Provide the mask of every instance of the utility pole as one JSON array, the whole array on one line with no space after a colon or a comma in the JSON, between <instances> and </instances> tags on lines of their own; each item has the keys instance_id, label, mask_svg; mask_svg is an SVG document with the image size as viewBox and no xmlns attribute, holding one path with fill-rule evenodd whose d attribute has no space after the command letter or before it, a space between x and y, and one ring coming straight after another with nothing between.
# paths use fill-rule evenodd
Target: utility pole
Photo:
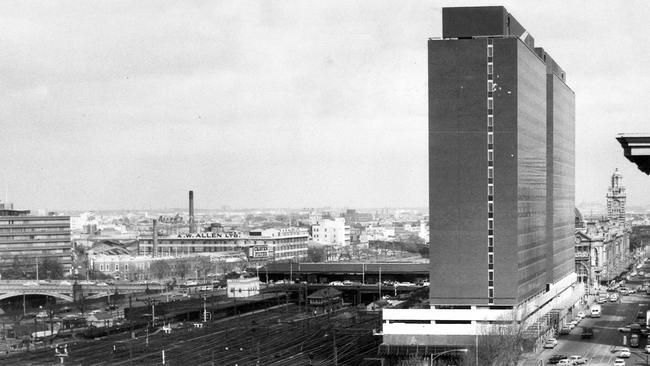
<instances>
[{"instance_id":1,"label":"utility pole","mask_svg":"<svg viewBox=\"0 0 650 366\"><path fill-rule=\"evenodd\" d=\"M207 318L206 301L206 297L204 294L203 299L203 322L207 322Z\"/></svg>"},{"instance_id":2,"label":"utility pole","mask_svg":"<svg viewBox=\"0 0 650 366\"><path fill-rule=\"evenodd\" d=\"M333 350L334 362L334 366L338 366L338 359L336 341L336 328L332 328L333 332Z\"/></svg>"},{"instance_id":3,"label":"utility pole","mask_svg":"<svg viewBox=\"0 0 650 366\"><path fill-rule=\"evenodd\" d=\"M379 295L379 299L381 299L382 295L381 289L382 289L381 272L381 263L379 266L379 278L378 285Z\"/></svg>"}]
</instances>

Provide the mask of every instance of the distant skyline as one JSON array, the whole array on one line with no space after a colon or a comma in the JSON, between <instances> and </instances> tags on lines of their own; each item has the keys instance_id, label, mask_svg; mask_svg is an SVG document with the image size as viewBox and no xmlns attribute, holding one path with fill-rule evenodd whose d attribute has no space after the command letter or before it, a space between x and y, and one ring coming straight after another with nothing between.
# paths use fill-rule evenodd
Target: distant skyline
<instances>
[{"instance_id":1,"label":"distant skyline","mask_svg":"<svg viewBox=\"0 0 650 366\"><path fill-rule=\"evenodd\" d=\"M604 202L610 177L616 167L622 172L629 206L650 205L650 179L625 159L615 137L617 133L650 132L647 97L650 93L649 44L646 39L650 5L645 1L500 1L327 1L116 1L94 2L78 1L2 1L0 10L0 201L8 190L8 199L21 209L76 210L153 209L187 206L187 190L194 189L197 209L232 207L425 207L428 201L427 38L441 36L441 7L450 6L504 5L566 71L568 84L576 93L576 202Z\"/></svg>"}]
</instances>

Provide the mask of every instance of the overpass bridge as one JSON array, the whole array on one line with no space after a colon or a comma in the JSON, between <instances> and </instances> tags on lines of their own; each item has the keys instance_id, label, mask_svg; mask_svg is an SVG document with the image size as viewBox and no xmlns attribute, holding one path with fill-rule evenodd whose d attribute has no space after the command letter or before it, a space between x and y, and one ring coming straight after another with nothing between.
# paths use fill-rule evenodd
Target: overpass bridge
<instances>
[{"instance_id":1,"label":"overpass bridge","mask_svg":"<svg viewBox=\"0 0 650 366\"><path fill-rule=\"evenodd\" d=\"M156 284L137 284L129 283L108 285L104 284L96 284L66 283L66 281L47 283L25 280L14 280L8 281L4 280L0 282L0 300L15 297L31 295L35 295L50 296L68 302L73 302L75 297L75 292L79 296L83 295L85 299L99 298L113 294L117 291L119 294L144 292L147 288L152 291L163 291L165 286Z\"/></svg>"},{"instance_id":2,"label":"overpass bridge","mask_svg":"<svg viewBox=\"0 0 650 366\"><path fill-rule=\"evenodd\" d=\"M311 283L328 283L332 281L338 281L349 280L364 283L376 283L388 280L399 282L410 282L415 283L427 280L430 273L430 263L409 263L387 262L381 263L347 262L307 263L290 263L272 263L258 269L260 279L275 280L287 279L291 282L296 281L305 281Z\"/></svg>"}]
</instances>

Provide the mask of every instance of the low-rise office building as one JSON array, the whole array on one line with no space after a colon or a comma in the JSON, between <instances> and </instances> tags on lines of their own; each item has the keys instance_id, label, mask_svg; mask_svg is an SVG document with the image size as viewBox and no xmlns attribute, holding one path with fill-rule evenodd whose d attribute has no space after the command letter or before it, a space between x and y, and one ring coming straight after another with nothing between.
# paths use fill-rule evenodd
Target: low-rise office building
<instances>
[{"instance_id":1,"label":"low-rise office building","mask_svg":"<svg viewBox=\"0 0 650 366\"><path fill-rule=\"evenodd\" d=\"M173 257L185 255L206 254L229 252L242 252L252 261L300 261L307 257L307 244L310 236L305 229L295 228L283 228L281 229L266 229L252 230L247 233L237 231L227 232L210 232L191 234L180 234L171 236L151 237L140 237L139 242L138 254L146 256L160 256Z\"/></svg>"},{"instance_id":2,"label":"low-rise office building","mask_svg":"<svg viewBox=\"0 0 650 366\"><path fill-rule=\"evenodd\" d=\"M54 215L42 216L30 216L28 210L14 210L12 204L0 203L0 270L9 269L13 264L15 259L35 265L37 261L42 261L47 258L55 260L60 263L66 273L70 273L72 263L70 233L70 217Z\"/></svg>"},{"instance_id":3,"label":"low-rise office building","mask_svg":"<svg viewBox=\"0 0 650 366\"><path fill-rule=\"evenodd\" d=\"M346 225L345 218L336 218L332 220L328 219L319 220L318 224L312 226L312 237L315 242L323 244L346 245L350 245L350 226Z\"/></svg>"}]
</instances>

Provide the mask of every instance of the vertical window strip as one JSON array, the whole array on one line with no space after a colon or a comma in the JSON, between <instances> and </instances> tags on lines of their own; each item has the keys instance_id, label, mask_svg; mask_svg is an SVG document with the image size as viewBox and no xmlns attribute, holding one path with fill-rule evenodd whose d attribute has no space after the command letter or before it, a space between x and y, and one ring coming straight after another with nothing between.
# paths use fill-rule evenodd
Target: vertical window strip
<instances>
[{"instance_id":1,"label":"vertical window strip","mask_svg":"<svg viewBox=\"0 0 650 366\"><path fill-rule=\"evenodd\" d=\"M494 304L494 254L493 250L494 242L494 208L493 199L494 187L493 183L494 177L493 162L494 158L493 143L493 129L494 101L493 97L494 87L494 83L492 77L494 71L493 64L493 57L494 51L492 38L487 38L487 62L486 66L487 82L487 137L488 147L487 151L488 181L488 210L487 214L488 222L488 273L488 304Z\"/></svg>"}]
</instances>

